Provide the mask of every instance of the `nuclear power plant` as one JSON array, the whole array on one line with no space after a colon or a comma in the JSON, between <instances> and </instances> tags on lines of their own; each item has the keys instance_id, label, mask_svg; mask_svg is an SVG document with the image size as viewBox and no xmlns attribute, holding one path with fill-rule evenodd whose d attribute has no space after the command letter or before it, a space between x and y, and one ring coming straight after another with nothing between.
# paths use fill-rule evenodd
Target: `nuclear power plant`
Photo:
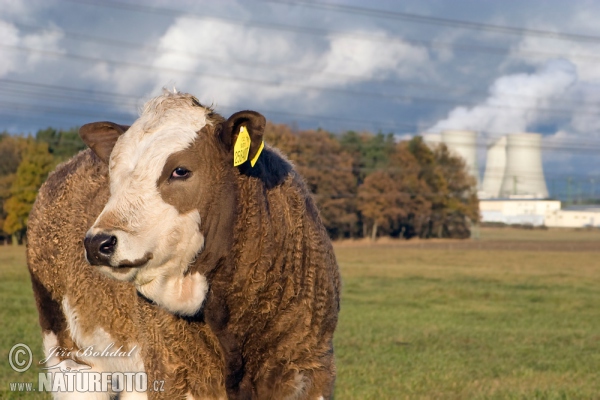
<instances>
[{"instance_id":1,"label":"nuclear power plant","mask_svg":"<svg viewBox=\"0 0 600 400\"><path fill-rule=\"evenodd\" d=\"M563 228L600 227L600 208L570 209L562 209L561 200L550 200L545 180L542 163L541 145L542 135L534 133L519 133L504 135L487 146L484 176L482 180L479 179L478 161L478 138L476 132L461 130L447 130L437 134L425 134L424 139L432 148L443 142L452 153L460 157L465 161L468 171L478 181L478 193L481 222L514 225L541 226Z\"/></svg>"},{"instance_id":2,"label":"nuclear power plant","mask_svg":"<svg viewBox=\"0 0 600 400\"><path fill-rule=\"evenodd\" d=\"M506 163L506 136L503 136L490 146L487 151L486 167L480 193L481 194L485 193L484 197L499 197L503 181Z\"/></svg>"},{"instance_id":3,"label":"nuclear power plant","mask_svg":"<svg viewBox=\"0 0 600 400\"><path fill-rule=\"evenodd\" d=\"M462 158L465 162L469 173L477 179L480 215L482 223L496 223L509 225L544 226L554 228L565 228L600 227L600 208L563 209L561 201L548 199L549 195L543 171L541 148L542 135L534 133L519 133L504 135L487 146L484 176L482 180L479 179L478 161L478 138L476 132L461 130L447 130L437 134L424 135L425 140L432 148L443 142L452 153Z\"/></svg>"},{"instance_id":4,"label":"nuclear power plant","mask_svg":"<svg viewBox=\"0 0 600 400\"><path fill-rule=\"evenodd\" d=\"M532 133L521 133L507 136L505 164L502 185L500 191L500 197L523 196L530 196L541 199L548 197L548 192L543 171L541 152L541 135Z\"/></svg>"},{"instance_id":5,"label":"nuclear power plant","mask_svg":"<svg viewBox=\"0 0 600 400\"><path fill-rule=\"evenodd\" d=\"M451 151L465 160L469 173L478 181L479 197L484 199L495 198L513 198L544 199L548 197L548 192L543 172L541 152L541 135L534 133L519 133L506 135L498 139L488 147L485 171L482 184L480 179L477 158L477 132L460 130L449 130L441 132L440 139Z\"/></svg>"}]
</instances>

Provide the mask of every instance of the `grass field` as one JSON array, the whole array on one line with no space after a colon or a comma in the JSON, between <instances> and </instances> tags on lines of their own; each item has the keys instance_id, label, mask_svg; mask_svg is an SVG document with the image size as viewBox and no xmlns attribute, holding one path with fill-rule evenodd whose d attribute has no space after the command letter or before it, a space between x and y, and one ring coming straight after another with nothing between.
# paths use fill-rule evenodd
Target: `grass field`
<instances>
[{"instance_id":1,"label":"grass field","mask_svg":"<svg viewBox=\"0 0 600 400\"><path fill-rule=\"evenodd\" d=\"M336 250L343 277L342 310L335 343L338 369L336 399L401 399L405 398L456 399L600 399L600 231L519 231L503 229L481 231L481 243L533 243L529 251L526 245L512 251L505 247L480 249L474 241L466 247L424 242L417 247L405 242L382 241L373 245L366 242L336 244ZM42 355L40 333L22 248L0 247L0 297L4 306L0 310L2 324L0 374L3 390L7 390L10 381L36 381L34 374L17 374L10 369L6 358L10 347L16 343L28 343L32 348L35 363ZM573 243L572 251L556 251L557 243ZM584 242L583 252L574 245ZM11 394L0 391L0 398Z\"/></svg>"}]
</instances>

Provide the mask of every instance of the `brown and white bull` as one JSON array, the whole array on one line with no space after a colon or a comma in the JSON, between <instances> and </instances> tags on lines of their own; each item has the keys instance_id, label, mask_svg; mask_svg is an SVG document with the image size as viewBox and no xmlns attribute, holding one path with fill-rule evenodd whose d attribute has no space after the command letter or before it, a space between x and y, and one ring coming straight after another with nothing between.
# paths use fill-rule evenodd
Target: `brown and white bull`
<instances>
[{"instance_id":1,"label":"brown and white bull","mask_svg":"<svg viewBox=\"0 0 600 400\"><path fill-rule=\"evenodd\" d=\"M166 92L147 103L139 119L130 127L104 122L89 124L81 128L81 137L100 158L109 164L110 198L84 238L87 259L102 272L120 281L131 281L142 295L174 314L200 317L199 323L207 322L218 339L224 356L226 388L229 398L285 399L332 398L335 373L332 341L339 309L339 273L331 245L308 190L289 162L275 150L263 145L265 118L256 112L242 111L225 120L188 94Z\"/></svg>"}]
</instances>

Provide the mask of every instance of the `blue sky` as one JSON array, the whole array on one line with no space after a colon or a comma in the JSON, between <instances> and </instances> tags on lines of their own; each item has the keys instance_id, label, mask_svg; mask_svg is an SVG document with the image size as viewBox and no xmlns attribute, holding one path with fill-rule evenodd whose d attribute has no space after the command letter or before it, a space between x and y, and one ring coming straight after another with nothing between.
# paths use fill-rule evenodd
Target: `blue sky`
<instances>
[{"instance_id":1,"label":"blue sky","mask_svg":"<svg viewBox=\"0 0 600 400\"><path fill-rule=\"evenodd\" d=\"M191 93L226 116L241 109L256 109L275 122L284 122L303 128L324 128L338 133L347 129L392 132L401 137L444 129L470 129L479 131L482 157L487 143L502 134L527 131L544 133L544 164L549 177L575 176L585 180L600 175L600 109L600 1L439 1L277 1L250 0L240 1L115 0L99 2L88 0L0 0L0 130L30 133L47 126L69 127L100 119L126 123L133 121L142 103L167 86Z\"/></svg>"}]
</instances>

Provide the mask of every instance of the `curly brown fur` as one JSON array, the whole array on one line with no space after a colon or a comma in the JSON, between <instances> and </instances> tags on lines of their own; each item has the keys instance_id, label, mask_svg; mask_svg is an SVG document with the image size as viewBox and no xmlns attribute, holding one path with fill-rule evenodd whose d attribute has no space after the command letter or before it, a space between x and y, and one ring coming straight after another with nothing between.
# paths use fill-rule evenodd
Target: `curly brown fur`
<instances>
[{"instance_id":1,"label":"curly brown fur","mask_svg":"<svg viewBox=\"0 0 600 400\"><path fill-rule=\"evenodd\" d=\"M65 298L78 314L78 335L91 335L101 327L115 340L115 347L137 345L150 382L163 379L165 392L148 392L149 398L160 399L184 398L188 392L196 398L218 399L225 397L223 380L221 354L215 337L205 324L185 320L172 315L138 296L134 288L129 284L110 279L101 274L85 260L82 241L83 237L102 209L108 198L108 173L106 165L88 149L57 168L41 189L29 220L27 257L42 330L46 334L52 331L57 337L59 346L76 350L84 344L77 343L68 327L62 304Z\"/></svg>"},{"instance_id":2,"label":"curly brown fur","mask_svg":"<svg viewBox=\"0 0 600 400\"><path fill-rule=\"evenodd\" d=\"M266 120L258 113L250 111L236 113L226 121L217 115L198 110L190 95L173 93L152 100L147 108L153 115L144 115L126 132L116 157L111 156L111 172L115 165L123 182L142 183L152 194L152 204L177 218L198 215L199 226L185 225L190 237L201 237L203 243L190 267L171 263L162 270L170 280L166 291L159 281L138 279L161 269L161 264L141 265L130 277L140 292L176 314L189 315L205 303L201 316L185 318L170 316L134 293L133 286L104 279L84 261L82 239L108 199L105 167L87 153L91 167L98 171L82 173L90 182L78 181L67 192L79 191L73 214L51 218L45 227L36 231L70 232L52 243L71 242L54 255L60 266L32 272L59 304L65 295L75 299L78 306L88 301L95 305L80 312L100 310L108 315L88 321L90 329L99 326L116 335L121 343L142 343L144 365L149 372L167 374L173 390L194 387L191 383L204 379L206 391L219 383L212 393L226 392L230 399L311 399L332 397L335 373L332 339L339 310L340 277L331 244L310 194L290 163L274 149L265 148L254 167L247 161L239 167L232 167L233 147L243 126L249 131L251 142L248 161L258 154ZM171 145L173 153L160 154L159 148L150 149L162 160L158 171L155 157L147 164L160 176L136 182L136 171L129 171L119 164L125 154L135 154L136 140L164 140L162 124L166 124L164 134L173 139L191 138L190 146ZM122 229L131 221L149 220L142 207L130 209L138 214L127 214L127 207L116 208L87 235L116 232L127 243L131 234ZM209 279L210 289L206 300L203 293L193 298L201 302L179 307L178 300L187 301L184 289L177 290L177 284L192 276ZM118 256L96 262L115 279L120 279ZM95 123L86 130L87 139L95 141L94 129L117 129L114 124ZM161 226L152 219L143 229L154 237L160 237ZM135 191L129 191L126 198L115 199L125 205L141 204ZM169 179L179 166L185 166L192 173L185 179ZM118 244L124 254L144 253L144 249ZM55 202L60 204L61 191L47 184ZM138 246L155 246L142 236L136 235ZM148 250L169 256L160 244ZM185 120L203 127L191 132ZM42 249L53 247L47 242L33 245ZM104 157L111 146L102 139ZM68 274L69 264L76 265L73 275ZM62 177L54 180L62 186L67 179ZM190 377L191 370L198 371L198 377ZM85 214L86 224L76 221ZM67 224L60 225L61 219L72 220ZM186 236L179 236L179 242L185 242ZM114 218L115 227L106 223ZM52 258L40 257L47 263Z\"/></svg>"},{"instance_id":3,"label":"curly brown fur","mask_svg":"<svg viewBox=\"0 0 600 400\"><path fill-rule=\"evenodd\" d=\"M241 362L236 363L239 369L236 373L241 398L250 391L249 398L266 399L332 397L335 372L332 341L338 315L340 282L337 266L330 242L310 195L303 182L284 158L275 151L268 148L254 168L240 171L236 178L236 187L238 200L235 225L233 231L234 242L230 254L230 268L217 268L210 273L211 291L204 311L208 322L218 335L227 355L230 348L241 352ZM234 352L231 357L237 359Z\"/></svg>"}]
</instances>

